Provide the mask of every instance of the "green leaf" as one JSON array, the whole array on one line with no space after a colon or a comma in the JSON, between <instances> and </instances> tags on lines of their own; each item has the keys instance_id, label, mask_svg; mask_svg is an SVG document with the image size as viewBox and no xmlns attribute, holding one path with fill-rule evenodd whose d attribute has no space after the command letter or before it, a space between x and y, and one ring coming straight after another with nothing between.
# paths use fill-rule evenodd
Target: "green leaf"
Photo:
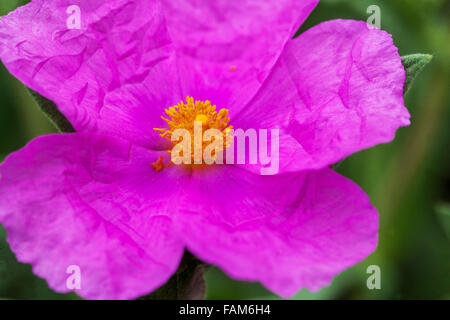
<instances>
[{"instance_id":1,"label":"green leaf","mask_svg":"<svg viewBox=\"0 0 450 320\"><path fill-rule=\"evenodd\" d=\"M49 119L60 132L75 132L74 128L64 115L60 112L55 103L42 96L38 93L29 88L27 88L28 91L34 99L36 103L40 109Z\"/></svg>"},{"instance_id":2,"label":"green leaf","mask_svg":"<svg viewBox=\"0 0 450 320\"><path fill-rule=\"evenodd\" d=\"M164 300L168 299L173 300L199 300L205 298L206 286L204 276L205 271L207 270L208 266L193 256L193 255L186 251L178 269L174 275L169 279L167 283L155 291L148 295L140 298L140 300Z\"/></svg>"},{"instance_id":3,"label":"green leaf","mask_svg":"<svg viewBox=\"0 0 450 320\"><path fill-rule=\"evenodd\" d=\"M440 203L436 205L435 209L438 218L442 227L446 233L449 239L450 239L450 204L448 203Z\"/></svg>"},{"instance_id":4,"label":"green leaf","mask_svg":"<svg viewBox=\"0 0 450 320\"><path fill-rule=\"evenodd\" d=\"M406 77L404 87L404 94L406 95L410 88L411 88L414 81L417 76L432 59L432 55L426 54L413 54L407 55L402 57L402 63L405 69L406 73Z\"/></svg>"}]
</instances>

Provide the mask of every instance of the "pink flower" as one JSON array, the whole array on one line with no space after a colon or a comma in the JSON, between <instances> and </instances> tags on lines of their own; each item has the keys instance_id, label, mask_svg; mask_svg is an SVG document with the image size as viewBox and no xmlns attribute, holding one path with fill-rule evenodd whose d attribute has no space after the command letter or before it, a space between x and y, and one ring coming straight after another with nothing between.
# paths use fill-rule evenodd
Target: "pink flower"
<instances>
[{"instance_id":1,"label":"pink flower","mask_svg":"<svg viewBox=\"0 0 450 320\"><path fill-rule=\"evenodd\" d=\"M52 289L66 293L67 266L78 265L82 275L80 295L86 298L126 299L141 296L164 284L176 270L185 248L206 262L218 266L234 279L262 282L265 287L286 298L305 287L314 291L326 286L336 274L367 257L377 246L378 214L366 195L357 185L327 167L357 151L391 141L398 127L409 125L409 115L403 103L404 68L390 35L383 31L368 28L365 22L338 20L321 23L292 41L292 36L319 0L293 1L211 0L34 0L0 20L0 58L11 73L31 88L54 102L78 133L49 135L37 138L21 150L10 155L0 167L0 221L7 231L9 242L19 261L32 264L34 273L46 280ZM206 167L169 165L171 144L152 129L168 127L161 115L188 95L229 110L230 123L236 128L280 129L280 173L272 176L260 176L257 165L214 165ZM67 7L78 4L80 11L80 28L68 29Z\"/></svg>"}]
</instances>

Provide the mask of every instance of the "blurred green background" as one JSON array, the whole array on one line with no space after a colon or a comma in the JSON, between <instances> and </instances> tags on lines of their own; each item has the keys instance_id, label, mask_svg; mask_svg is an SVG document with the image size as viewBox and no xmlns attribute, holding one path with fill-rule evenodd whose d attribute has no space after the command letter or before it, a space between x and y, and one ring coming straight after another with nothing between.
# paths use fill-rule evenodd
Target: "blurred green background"
<instances>
[{"instance_id":1,"label":"blurred green background","mask_svg":"<svg viewBox=\"0 0 450 320\"><path fill-rule=\"evenodd\" d=\"M336 170L357 182L368 194L380 213L380 237L378 250L367 259L337 276L329 286L316 293L301 290L293 299L450 299L450 100L449 96L450 42L450 0L322 0L300 31L303 31L323 21L340 18L366 20L370 16L366 11L369 5L378 5L381 9L381 28L392 34L401 55L416 53L433 53L434 59L419 76L406 98L406 104L412 116L412 126L399 130L394 142L355 154L344 161ZM9 153L22 147L34 137L56 131L37 107L21 83L13 77L0 65L0 161ZM0 299L72 299L77 298L74 294L64 295L52 292L43 280L33 275L29 265L18 263L5 240L5 232L0 226ZM207 298L216 299L278 299L258 284L233 281L216 268L211 268L206 275L208 285ZM378 265L381 269L381 290L369 290L365 284L369 275L365 272L369 265ZM27 1L0 0L0 15L6 14Z\"/></svg>"}]
</instances>

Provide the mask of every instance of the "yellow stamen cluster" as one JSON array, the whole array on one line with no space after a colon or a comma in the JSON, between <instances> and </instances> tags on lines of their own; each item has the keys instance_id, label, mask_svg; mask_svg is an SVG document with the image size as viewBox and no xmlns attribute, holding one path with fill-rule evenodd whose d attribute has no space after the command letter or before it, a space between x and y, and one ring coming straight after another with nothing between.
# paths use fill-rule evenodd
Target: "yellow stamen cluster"
<instances>
[{"instance_id":1,"label":"yellow stamen cluster","mask_svg":"<svg viewBox=\"0 0 450 320\"><path fill-rule=\"evenodd\" d=\"M188 130L191 134L191 138L192 150L194 150L194 122L198 121L202 123L202 128L203 132L209 129L216 129L222 132L224 145L224 149L229 146L229 130L233 129L232 125L228 125L230 118L228 114L229 110L222 108L217 113L215 105L212 105L210 101L195 101L193 97L187 97L185 102L182 101L176 105L164 110L168 117L160 117L168 123L168 128L153 128L160 133L160 136L172 142L171 138L174 131L178 129L183 129ZM206 142L202 140L202 151L210 142ZM194 156L192 152L192 159Z\"/></svg>"}]
</instances>

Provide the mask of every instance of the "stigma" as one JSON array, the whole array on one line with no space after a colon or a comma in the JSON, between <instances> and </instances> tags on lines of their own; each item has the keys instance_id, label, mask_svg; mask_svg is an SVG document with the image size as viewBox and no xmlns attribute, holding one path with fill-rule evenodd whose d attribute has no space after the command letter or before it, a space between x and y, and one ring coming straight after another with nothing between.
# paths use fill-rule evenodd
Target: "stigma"
<instances>
[{"instance_id":1,"label":"stigma","mask_svg":"<svg viewBox=\"0 0 450 320\"><path fill-rule=\"evenodd\" d=\"M216 106L211 104L208 100L204 101L196 100L192 97L187 97L186 102L182 101L176 105L164 110L166 115L161 117L167 124L167 128L153 128L161 134L159 135L174 144L173 133L182 129L190 135L190 141L189 146L181 146L177 151L181 157L191 156L192 163L197 164L204 164L198 161L196 154L203 154L203 150L212 142L216 140L221 140L221 147L213 149L211 157L215 158L218 152L229 146L229 132L234 128L229 124L230 120L228 109L223 108L217 111ZM202 137L198 140L198 127L200 125L200 131L207 131L211 129L218 133L206 142ZM174 162L174 155L172 154L172 160ZM189 151L189 156L185 153ZM192 154L191 149L195 151ZM173 153L170 149L169 153ZM184 150L190 148L191 150Z\"/></svg>"}]
</instances>

